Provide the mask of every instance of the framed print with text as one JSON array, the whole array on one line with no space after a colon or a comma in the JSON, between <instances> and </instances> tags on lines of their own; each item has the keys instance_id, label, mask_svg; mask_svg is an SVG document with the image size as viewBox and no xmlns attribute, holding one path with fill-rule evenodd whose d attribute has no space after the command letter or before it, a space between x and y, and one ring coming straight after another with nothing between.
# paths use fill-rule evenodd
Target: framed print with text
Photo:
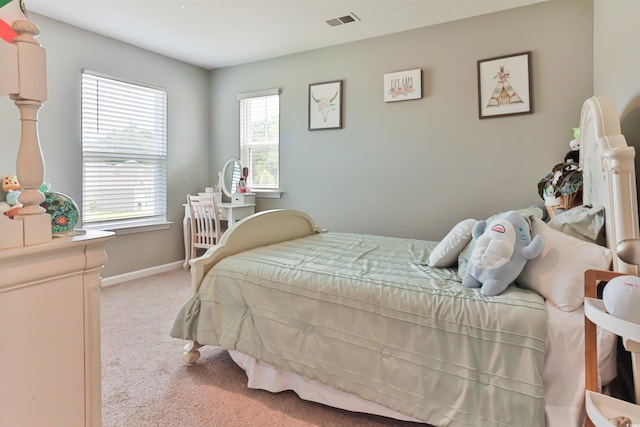
<instances>
[{"instance_id":1,"label":"framed print with text","mask_svg":"<svg viewBox=\"0 0 640 427\"><path fill-rule=\"evenodd\" d=\"M391 102L418 99L422 98L422 69L416 69L414 70L404 71L384 74L384 102Z\"/></svg>"}]
</instances>

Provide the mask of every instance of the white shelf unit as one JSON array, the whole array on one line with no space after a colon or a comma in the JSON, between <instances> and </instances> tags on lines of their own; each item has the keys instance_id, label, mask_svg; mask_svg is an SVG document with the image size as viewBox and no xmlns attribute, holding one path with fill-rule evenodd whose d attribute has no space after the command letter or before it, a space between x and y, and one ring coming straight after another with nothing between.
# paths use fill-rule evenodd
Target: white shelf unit
<instances>
[{"instance_id":1,"label":"white shelf unit","mask_svg":"<svg viewBox=\"0 0 640 427\"><path fill-rule=\"evenodd\" d=\"M622 415L629 417L633 425L638 425L640 418L640 406L629 403L609 396L594 392L586 391L586 409L587 415L592 422L594 426L598 427L611 426L609 419Z\"/></svg>"},{"instance_id":2,"label":"white shelf unit","mask_svg":"<svg viewBox=\"0 0 640 427\"><path fill-rule=\"evenodd\" d=\"M638 404L640 391L637 358L640 351L640 324L629 322L611 315L606 310L601 299L594 298L596 283L600 280L607 280L623 274L608 272L600 272L592 270L585 274L585 365L586 383L585 402L587 417L586 426L606 427L614 425L608 420L620 416L627 416L631 421L632 425L640 425L640 406L599 393L597 381L597 351L596 326L600 327L622 337L626 349L632 353L635 400Z\"/></svg>"}]
</instances>

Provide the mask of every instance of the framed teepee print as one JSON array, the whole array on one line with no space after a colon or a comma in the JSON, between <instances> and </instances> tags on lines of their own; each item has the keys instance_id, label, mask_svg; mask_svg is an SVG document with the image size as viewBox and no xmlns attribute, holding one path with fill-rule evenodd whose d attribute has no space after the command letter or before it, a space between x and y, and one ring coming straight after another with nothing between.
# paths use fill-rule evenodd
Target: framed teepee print
<instances>
[{"instance_id":1,"label":"framed teepee print","mask_svg":"<svg viewBox=\"0 0 640 427\"><path fill-rule=\"evenodd\" d=\"M521 53L481 60L477 61L478 81L479 119L521 114L529 114L533 112L532 103L531 56L531 52L523 52Z\"/></svg>"}]
</instances>

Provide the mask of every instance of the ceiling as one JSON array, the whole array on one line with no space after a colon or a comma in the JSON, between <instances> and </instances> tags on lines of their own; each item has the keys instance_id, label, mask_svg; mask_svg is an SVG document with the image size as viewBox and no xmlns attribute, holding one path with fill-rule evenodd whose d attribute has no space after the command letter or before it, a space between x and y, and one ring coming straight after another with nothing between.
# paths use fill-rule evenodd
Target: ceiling
<instances>
[{"instance_id":1,"label":"ceiling","mask_svg":"<svg viewBox=\"0 0 640 427\"><path fill-rule=\"evenodd\" d=\"M173 58L208 69L235 65L393 33L542 2L547 0L74 0L63 2L48 0L25 0L27 10ZM354 22L333 26L325 21L349 15L355 18Z\"/></svg>"}]
</instances>

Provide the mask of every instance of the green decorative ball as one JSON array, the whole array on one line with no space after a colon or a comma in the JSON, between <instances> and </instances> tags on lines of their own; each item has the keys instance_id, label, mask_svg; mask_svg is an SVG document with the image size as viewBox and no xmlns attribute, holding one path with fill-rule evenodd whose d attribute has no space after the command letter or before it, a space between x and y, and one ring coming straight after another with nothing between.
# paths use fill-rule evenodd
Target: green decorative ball
<instances>
[{"instance_id":1,"label":"green decorative ball","mask_svg":"<svg viewBox=\"0 0 640 427\"><path fill-rule=\"evenodd\" d=\"M40 204L51 217L52 232L53 234L64 233L72 231L78 222L79 218L79 210L76 204L72 198L62 193L54 192L45 192L45 200Z\"/></svg>"}]
</instances>

